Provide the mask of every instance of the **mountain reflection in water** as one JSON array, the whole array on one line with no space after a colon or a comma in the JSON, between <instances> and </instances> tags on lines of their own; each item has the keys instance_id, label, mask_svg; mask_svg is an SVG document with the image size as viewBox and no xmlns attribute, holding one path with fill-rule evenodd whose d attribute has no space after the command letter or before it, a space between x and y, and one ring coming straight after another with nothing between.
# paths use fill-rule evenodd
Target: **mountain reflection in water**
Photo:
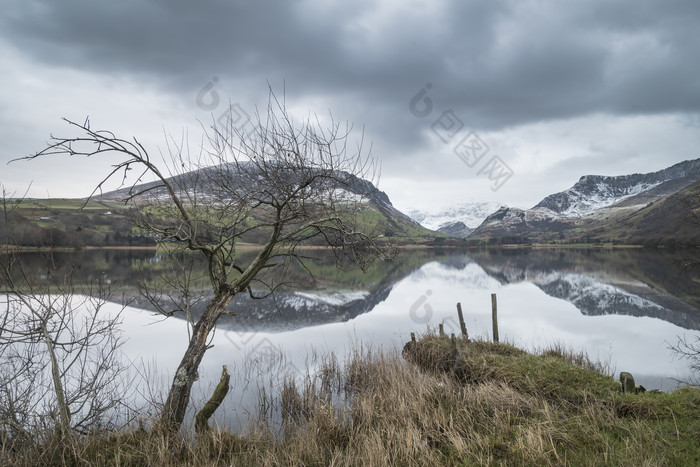
<instances>
[{"instance_id":1,"label":"mountain reflection in water","mask_svg":"<svg viewBox=\"0 0 700 467\"><path fill-rule=\"evenodd\" d=\"M388 297L395 284L433 261L455 272L478 266L477 274L470 274L470 283L460 285L457 277L450 279L458 282L454 285L471 289L488 288L488 277L502 284L532 283L548 295L571 303L585 316L619 315L657 318L689 330L700 330L700 275L696 266L700 261L698 253L687 250L674 251L637 249L494 249L482 250L422 249L404 251L396 260L377 265L365 274L358 271L347 273L335 270L331 259L318 254L315 283L299 271L291 271L296 276L293 286L284 288L268 299L254 300L244 293L234 298L228 309L237 315L221 317L220 327L242 331L280 332L335 322L346 322L371 311ZM152 282L162 274L174 273L167 255L150 250L90 250L78 253L62 252L53 254L48 262L45 254L37 253L23 253L21 258L24 268L39 280L50 275L53 268L62 269L75 268L74 283L79 284L97 280L104 280L117 292L115 296L140 308L156 310L137 290L139 281ZM192 305L194 316L201 314L208 298L203 265L195 263L194 269L202 284L200 301ZM166 290L162 296L164 308L175 306L168 299L178 292Z\"/></svg>"},{"instance_id":2,"label":"mountain reflection in water","mask_svg":"<svg viewBox=\"0 0 700 467\"><path fill-rule=\"evenodd\" d=\"M244 426L248 415L259 403L258 386L277 387L290 369L297 375L314 370L313 356L332 353L342 360L358 342L367 345L400 349L411 335L442 323L448 333L459 333L455 303L461 302L470 337L490 338L490 293L498 293L500 338L526 348L541 348L554 342L576 351L585 350L592 359L609 363L613 372L629 371L648 389L673 389L677 381L689 377L688 362L678 360L667 345L683 334L691 340L700 335L700 302L697 269L686 267L692 252L659 250L489 249L406 249L395 261L381 263L367 271L337 271L335 263L318 251L319 260L310 266L317 279L314 285L301 269L287 268L284 275L267 280L294 280L295 285L281 289L273 298L254 300L241 293L228 307L236 316L223 316L199 370L201 377L193 389L193 407L209 397L218 380L222 365L227 365L232 376L230 396L216 419L235 428ZM26 275L41 284L58 270L75 269L73 281L79 292L82 284L99 280L113 288L115 300L129 305L122 316L126 342L123 350L128 360L157 370L162 391L167 388L189 336L183 319L163 319L143 310L155 309L138 294L138 283L163 284L162 274L183 274L177 263L155 250L89 250L75 253L56 253L48 262L42 253L23 253L21 260ZM202 312L208 297L203 266L194 261L192 279L201 294L191 309L194 315ZM177 293L167 291L160 296L165 310L175 310ZM279 351L285 355L284 359L269 357ZM175 313L174 318L184 318L183 313Z\"/></svg>"},{"instance_id":3,"label":"mountain reflection in water","mask_svg":"<svg viewBox=\"0 0 700 467\"><path fill-rule=\"evenodd\" d=\"M496 250L471 253L471 257L490 275L503 284L529 282L537 286L548 295L571 302L583 315L595 316L616 314L621 315L658 318L686 329L700 330L700 276L697 268L700 258L696 252L686 250L674 251L635 249L605 250L589 249L583 250Z\"/></svg>"}]
</instances>

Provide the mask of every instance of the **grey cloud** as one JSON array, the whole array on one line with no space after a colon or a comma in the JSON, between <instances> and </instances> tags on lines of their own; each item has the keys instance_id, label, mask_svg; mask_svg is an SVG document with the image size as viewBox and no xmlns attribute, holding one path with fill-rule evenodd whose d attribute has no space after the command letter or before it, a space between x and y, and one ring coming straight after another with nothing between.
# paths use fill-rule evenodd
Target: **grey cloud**
<instances>
[{"instance_id":1,"label":"grey cloud","mask_svg":"<svg viewBox=\"0 0 700 467\"><path fill-rule=\"evenodd\" d=\"M51 66L78 69L95 76L120 76L175 99L201 118L202 113L194 107L194 96L211 77L218 76L221 99L239 100L248 105L264 102L267 80L279 91L284 82L287 98L297 103L322 102L339 118L354 121L357 128L365 126L368 139L374 141L374 152L384 159L385 174L410 178L476 178L475 172L453 159L450 150L430 142L430 124L445 110L452 109L469 130L493 133L533 124L604 114L624 116L677 114L692 124L700 113L700 36L696 33L700 15L700 2L689 0L596 0L575 2L503 0L415 2L361 0L354 2L272 0L246 1L127 0L109 3L84 0L5 0L0 18L0 42L11 45L25 60ZM429 81L434 111L427 118L417 118L408 111L409 100ZM573 181L604 161L588 155L554 168L552 174L567 173ZM626 164L627 152L616 167ZM668 157L697 157L693 154Z\"/></svg>"},{"instance_id":2,"label":"grey cloud","mask_svg":"<svg viewBox=\"0 0 700 467\"><path fill-rule=\"evenodd\" d=\"M697 57L700 47L695 28L699 17L697 1L622 2L612 1L561 3L501 1L447 2L445 9L428 18L418 12L389 16L369 30L361 28L363 19L373 13L376 4L366 1L338 6L315 6L315 2L270 1L248 2L205 1L201 2L153 0L116 2L62 1L9 1L2 25L4 39L39 60L104 73L122 73L152 80L176 93L190 92L215 73L242 82L289 81L289 90L297 96L354 93L371 105L395 113L426 81L435 81L435 95L479 128L497 129L532 122L602 112L625 114L700 111ZM386 121L386 115L376 111L378 121ZM414 122L405 134L416 134Z\"/></svg>"}]
</instances>

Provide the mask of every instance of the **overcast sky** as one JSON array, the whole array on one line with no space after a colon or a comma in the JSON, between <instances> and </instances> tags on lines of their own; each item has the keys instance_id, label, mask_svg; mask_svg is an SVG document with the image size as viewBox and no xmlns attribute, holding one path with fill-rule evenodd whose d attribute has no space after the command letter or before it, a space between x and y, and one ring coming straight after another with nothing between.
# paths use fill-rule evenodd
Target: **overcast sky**
<instances>
[{"instance_id":1,"label":"overcast sky","mask_svg":"<svg viewBox=\"0 0 700 467\"><path fill-rule=\"evenodd\" d=\"M71 134L61 117L83 121L87 115L94 126L139 138L153 154L164 148L163 133L197 135L200 122L222 115L230 101L248 112L266 103L268 82L279 93L282 89L293 112L328 115L329 109L338 120L354 122L358 138L362 129L383 169L379 185L400 209L433 208L469 201L492 201L529 208L548 194L566 189L586 174L616 175L658 170L684 160L700 158L700 2L668 0L533 1L397 0L318 1L130 0L99 2L92 0L5 0L0 15L0 168L0 181L9 191L24 192L31 182L31 196L80 197L88 195L110 162L61 159L4 164L11 159L41 150L51 134Z\"/></svg>"}]
</instances>

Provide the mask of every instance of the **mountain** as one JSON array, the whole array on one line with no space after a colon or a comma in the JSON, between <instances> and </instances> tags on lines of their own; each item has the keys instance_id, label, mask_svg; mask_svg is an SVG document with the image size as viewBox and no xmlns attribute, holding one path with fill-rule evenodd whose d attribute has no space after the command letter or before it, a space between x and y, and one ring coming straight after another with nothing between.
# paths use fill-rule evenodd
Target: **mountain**
<instances>
[{"instance_id":1,"label":"mountain","mask_svg":"<svg viewBox=\"0 0 700 467\"><path fill-rule=\"evenodd\" d=\"M657 172L645 174L636 174L620 176L610 176L588 175L584 176L571 188L562 192L550 195L545 198L532 209L544 208L569 217L582 216L603 208L614 205L630 197L642 194L660 186L664 185L665 190L657 191L657 195L669 195L694 182L700 178L700 158L692 161L686 161Z\"/></svg>"},{"instance_id":2,"label":"mountain","mask_svg":"<svg viewBox=\"0 0 700 467\"><path fill-rule=\"evenodd\" d=\"M0 220L0 242L22 246L65 247L69 248L125 246L154 246L158 240L157 235L134 232L132 222L135 208L147 200L168 203L169 197L167 191L156 182L148 182L131 187L98 194L89 200L81 199L12 199L7 215ZM431 245L437 242L444 245L450 241L446 234L431 231L423 227L395 208L386 193L378 189L372 182L344 172L339 174L342 188L328 186L339 202L361 200L358 216L359 222L369 225L376 234L390 239L398 244L416 244ZM219 183L210 183L215 177L226 176L228 185L245 194L247 185L263 184L250 167L242 164L247 173L241 177L232 166L210 167L173 176L168 179L185 203L192 203L193 193L197 192L197 201L203 206L202 200L229 202ZM244 241L254 243L265 241L261 233L247 232ZM267 189L275 190L279 187L253 186L259 193ZM133 194L137 194L129 205L123 202Z\"/></svg>"},{"instance_id":3,"label":"mountain","mask_svg":"<svg viewBox=\"0 0 700 467\"><path fill-rule=\"evenodd\" d=\"M365 217L377 226L384 236L419 243L432 241L445 235L429 231L394 207L387 194L379 189L371 182L346 172L338 172L337 177L339 186L327 186L335 192L342 191L341 198L353 200L361 198ZM220 184L209 182L226 176L228 185L237 187L237 191L250 185L252 189L261 190L259 177L255 171L256 166L249 162L241 162L236 165L230 164L208 167L170 177L168 181L180 195L182 199L190 199L195 189L200 199L225 199L226 193L222 194ZM167 201L169 197L166 189L157 182L150 182L101 194L94 198L99 201L121 201L136 193L146 193L150 197ZM293 178L296 174L290 169L284 176ZM138 196L135 201L139 201Z\"/></svg>"},{"instance_id":4,"label":"mountain","mask_svg":"<svg viewBox=\"0 0 700 467\"><path fill-rule=\"evenodd\" d=\"M321 170L280 167L268 167L269 177L263 177L257 165L249 160L235 163L230 163L201 168L169 177L168 181L182 199L188 199L195 189L198 195L206 197L211 196L223 197L221 180L225 179L227 185L235 186L237 190L241 188L261 189L262 184L271 177L277 177L285 180L284 186L271 188L273 191L288 188L296 178L319 174ZM331 189L336 189L340 187L348 192L365 198L379 204L393 207L388 195L379 189L371 182L344 171L340 171L333 174L337 181ZM169 199L169 195L165 187L158 181L152 181L96 195L92 198L101 201L121 201L137 193L136 200L143 198L147 195L151 198L164 198ZM329 186L327 183L321 187ZM325 173L324 179L328 179Z\"/></svg>"},{"instance_id":5,"label":"mountain","mask_svg":"<svg viewBox=\"0 0 700 467\"><path fill-rule=\"evenodd\" d=\"M475 229L470 228L460 221L455 221L457 222L445 224L437 230L449 236L459 238L465 238L471 234Z\"/></svg>"},{"instance_id":6,"label":"mountain","mask_svg":"<svg viewBox=\"0 0 700 467\"><path fill-rule=\"evenodd\" d=\"M680 163L658 172L617 176L586 175L582 177L572 188L546 197L531 209L523 209L503 207L486 218L482 224L470 235L471 239L491 239L505 243L523 243L534 241L583 243L594 242L609 242L643 244L700 244L700 222L694 214L700 206L700 158Z\"/></svg>"},{"instance_id":7,"label":"mountain","mask_svg":"<svg viewBox=\"0 0 700 467\"><path fill-rule=\"evenodd\" d=\"M472 203L463 203L455 206L433 211L412 210L408 212L408 216L416 222L428 229L445 233L451 236L464 238L474 229L479 226L488 215L496 211L500 206L500 204L491 202L474 202Z\"/></svg>"}]
</instances>

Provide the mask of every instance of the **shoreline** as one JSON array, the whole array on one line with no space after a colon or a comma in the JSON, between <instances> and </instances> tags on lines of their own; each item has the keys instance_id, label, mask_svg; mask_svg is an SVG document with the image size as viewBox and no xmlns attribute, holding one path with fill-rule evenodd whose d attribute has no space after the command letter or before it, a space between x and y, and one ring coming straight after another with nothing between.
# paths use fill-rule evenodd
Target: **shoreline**
<instances>
[{"instance_id":1,"label":"shoreline","mask_svg":"<svg viewBox=\"0 0 700 467\"><path fill-rule=\"evenodd\" d=\"M596 249L600 250L607 249L645 249L668 250L679 250L700 248L700 245L683 245L675 246L631 244L567 244L545 243L531 243L533 244L465 245L457 245L453 244L443 245L409 244L393 245L400 250L437 249L461 249L465 250L486 249L509 249L513 250L518 249ZM150 250L154 251L176 249L163 244L148 246L130 246L126 245L104 246L85 246L80 248L70 247L41 247L6 245L0 246L5 253L24 253L73 252L78 253L82 251L109 250L134 251L141 250ZM309 245L305 246L296 246L297 250L321 250L332 249L328 246ZM243 244L236 246L237 250L250 250L261 249L265 245Z\"/></svg>"}]
</instances>

